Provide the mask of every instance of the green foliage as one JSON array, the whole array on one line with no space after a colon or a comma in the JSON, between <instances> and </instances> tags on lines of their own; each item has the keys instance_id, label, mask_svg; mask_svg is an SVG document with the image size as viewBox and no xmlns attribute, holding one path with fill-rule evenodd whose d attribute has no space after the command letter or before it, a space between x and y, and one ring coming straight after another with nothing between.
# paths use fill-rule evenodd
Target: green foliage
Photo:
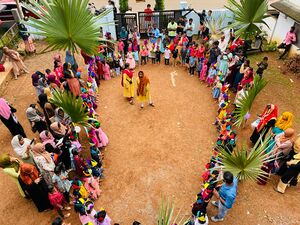
<instances>
[{"instance_id":1,"label":"green foliage","mask_svg":"<svg viewBox=\"0 0 300 225\"><path fill-rule=\"evenodd\" d=\"M128 5L128 0L120 0L119 3L120 7L119 8L121 13L126 13L124 12L128 11L129 6Z\"/></svg>"},{"instance_id":2,"label":"green foliage","mask_svg":"<svg viewBox=\"0 0 300 225\"><path fill-rule=\"evenodd\" d=\"M30 18L29 22L23 22L37 29L37 32L31 32L45 37L48 44L48 49L55 50L64 50L68 49L76 53L81 48L86 54L92 54L97 50L100 33L99 28L102 25L96 21L108 14L112 10L107 10L98 16L93 16L87 8L88 0L48 0L50 1L42 0L40 1L43 7L34 0L30 0L30 3L34 6L33 10L42 18L38 19Z\"/></svg>"},{"instance_id":3,"label":"green foliage","mask_svg":"<svg viewBox=\"0 0 300 225\"><path fill-rule=\"evenodd\" d=\"M211 34L211 39L214 40L219 40L221 36L222 32L222 25L225 18L225 14L222 15L216 18L212 18L211 20L205 22L205 25L208 27Z\"/></svg>"},{"instance_id":4,"label":"green foliage","mask_svg":"<svg viewBox=\"0 0 300 225\"><path fill-rule=\"evenodd\" d=\"M261 32L259 25L264 24L268 27L264 19L270 16L267 15L268 7L268 0L228 0L228 5L224 7L226 8L234 14L234 22L226 27L229 28L237 29L235 33L236 36L240 36L245 39L248 39L252 37Z\"/></svg>"},{"instance_id":5,"label":"green foliage","mask_svg":"<svg viewBox=\"0 0 300 225\"><path fill-rule=\"evenodd\" d=\"M181 210L180 209L178 213L173 220L174 207L174 203L173 200L171 203L170 201L165 199L166 198L162 198L158 219L158 221L157 225L175 225L173 224L182 225L184 224L188 221L184 219L184 217L179 218Z\"/></svg>"},{"instance_id":6,"label":"green foliage","mask_svg":"<svg viewBox=\"0 0 300 225\"><path fill-rule=\"evenodd\" d=\"M266 153L266 148L267 150L271 137L272 136L268 136L263 142L260 138L253 148L249 152L246 146L244 146L240 149L236 149L230 154L224 149L220 149L220 155L218 163L220 164L216 169L221 169L224 171L229 171L240 180L249 180L256 181L258 177L266 177L269 175L264 171L260 169L264 163L270 162L273 158L273 151Z\"/></svg>"},{"instance_id":7,"label":"green foliage","mask_svg":"<svg viewBox=\"0 0 300 225\"><path fill-rule=\"evenodd\" d=\"M258 94L260 93L267 84L267 82L266 80L262 78L262 80L257 74L254 79L254 83L250 90L246 91L244 96L241 96L236 104L237 107L235 111L235 117L236 121L234 125L235 125L239 127L241 126L247 113L249 113L251 109L253 103Z\"/></svg>"},{"instance_id":8,"label":"green foliage","mask_svg":"<svg viewBox=\"0 0 300 225\"><path fill-rule=\"evenodd\" d=\"M165 6L164 5L164 0L155 0L155 5L154 9L157 10L164 10Z\"/></svg>"},{"instance_id":9,"label":"green foliage","mask_svg":"<svg viewBox=\"0 0 300 225\"><path fill-rule=\"evenodd\" d=\"M278 45L276 41L273 41L269 43L265 46L264 47L264 51L271 51L272 52L277 50L277 45Z\"/></svg>"},{"instance_id":10,"label":"green foliage","mask_svg":"<svg viewBox=\"0 0 300 225\"><path fill-rule=\"evenodd\" d=\"M65 113L69 115L73 123L77 125L81 125L85 127L89 127L90 126L88 122L89 118L87 111L86 113L86 108L83 104L83 100L81 98L77 98L71 93L72 92L55 90L53 94L53 97L49 101L58 107L62 108Z\"/></svg>"}]
</instances>

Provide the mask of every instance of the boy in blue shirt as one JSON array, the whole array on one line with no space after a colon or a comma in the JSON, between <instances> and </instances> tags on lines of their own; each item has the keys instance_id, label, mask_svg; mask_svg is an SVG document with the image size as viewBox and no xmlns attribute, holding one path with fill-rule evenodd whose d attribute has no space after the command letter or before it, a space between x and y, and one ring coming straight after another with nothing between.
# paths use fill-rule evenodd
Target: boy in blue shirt
<instances>
[{"instance_id":1,"label":"boy in blue shirt","mask_svg":"<svg viewBox=\"0 0 300 225\"><path fill-rule=\"evenodd\" d=\"M226 171L223 176L224 183L222 185L219 191L218 192L215 188L214 190L214 194L218 201L212 201L212 204L218 208L218 214L215 216L211 217L211 221L216 222L223 221L226 214L227 214L228 210L232 208L234 202L236 197L238 180L234 177L232 173L228 171Z\"/></svg>"}]
</instances>

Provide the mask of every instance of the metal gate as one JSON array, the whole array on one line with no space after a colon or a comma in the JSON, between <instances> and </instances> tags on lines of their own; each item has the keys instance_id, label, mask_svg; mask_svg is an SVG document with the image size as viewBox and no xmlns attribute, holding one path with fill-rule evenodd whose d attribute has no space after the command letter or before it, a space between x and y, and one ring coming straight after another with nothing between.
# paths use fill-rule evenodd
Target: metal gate
<instances>
[{"instance_id":1,"label":"metal gate","mask_svg":"<svg viewBox=\"0 0 300 225\"><path fill-rule=\"evenodd\" d=\"M136 25L137 27L137 14L135 13L117 13L116 15L115 13L116 27L116 33L118 37L121 30L121 26L122 28L123 26L129 31L135 27Z\"/></svg>"},{"instance_id":2,"label":"metal gate","mask_svg":"<svg viewBox=\"0 0 300 225\"><path fill-rule=\"evenodd\" d=\"M182 10L166 10L162 11L154 11L150 16L148 13L142 12L138 12L139 27L139 31L142 37L145 38L147 35L147 31L149 24L153 25L155 23L160 30L162 29L166 29L169 22L171 18L174 18L176 22L182 14Z\"/></svg>"}]
</instances>

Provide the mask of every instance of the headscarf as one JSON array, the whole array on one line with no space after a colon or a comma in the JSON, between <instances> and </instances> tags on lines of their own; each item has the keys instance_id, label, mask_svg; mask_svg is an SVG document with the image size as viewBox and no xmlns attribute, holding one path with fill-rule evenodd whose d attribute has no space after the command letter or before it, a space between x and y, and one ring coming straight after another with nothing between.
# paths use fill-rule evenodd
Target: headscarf
<instances>
[{"instance_id":1,"label":"headscarf","mask_svg":"<svg viewBox=\"0 0 300 225\"><path fill-rule=\"evenodd\" d=\"M44 78L40 78L38 81L38 86L43 87L41 88L46 88L47 86L48 85L44 83L45 79Z\"/></svg>"},{"instance_id":2,"label":"headscarf","mask_svg":"<svg viewBox=\"0 0 300 225\"><path fill-rule=\"evenodd\" d=\"M59 115L59 111L62 110L63 112L62 108L56 108L55 111L55 122L60 122L61 123L66 117L66 115L63 111L64 115L63 116Z\"/></svg>"},{"instance_id":3,"label":"headscarf","mask_svg":"<svg viewBox=\"0 0 300 225\"><path fill-rule=\"evenodd\" d=\"M270 120L275 119L275 121L278 115L278 110L277 106L276 106L272 104L270 104L270 109L268 109L268 105L266 106L260 119L260 121L257 127L257 130L259 133Z\"/></svg>"},{"instance_id":4,"label":"headscarf","mask_svg":"<svg viewBox=\"0 0 300 225\"><path fill-rule=\"evenodd\" d=\"M50 144L54 147L55 147L55 143L53 135L51 134L52 133L46 130L42 131L40 134L40 138L43 143L44 147L46 144ZM47 137L46 133L47 131L48 135Z\"/></svg>"},{"instance_id":5,"label":"headscarf","mask_svg":"<svg viewBox=\"0 0 300 225\"><path fill-rule=\"evenodd\" d=\"M14 168L17 173L19 170L20 165L19 163L14 161L15 162L11 162L11 160L9 154L5 153L6 154L2 154L2 156L0 158L0 167L4 169L7 168Z\"/></svg>"},{"instance_id":6,"label":"headscarf","mask_svg":"<svg viewBox=\"0 0 300 225\"><path fill-rule=\"evenodd\" d=\"M287 128L281 136L280 138L280 142L283 143L289 140L291 140L295 132L294 129L290 128Z\"/></svg>"},{"instance_id":7,"label":"headscarf","mask_svg":"<svg viewBox=\"0 0 300 225\"><path fill-rule=\"evenodd\" d=\"M8 120L10 116L11 112L10 106L8 104L5 99L1 98L0 99L0 117L1 115L4 119Z\"/></svg>"},{"instance_id":8,"label":"headscarf","mask_svg":"<svg viewBox=\"0 0 300 225\"><path fill-rule=\"evenodd\" d=\"M26 150L27 150L27 146L30 145L31 141L30 139L24 138L23 137L24 141L24 143L22 146L19 142L19 135L17 135L13 137L11 143L12 147L17 155L21 157L22 157Z\"/></svg>"},{"instance_id":9,"label":"headscarf","mask_svg":"<svg viewBox=\"0 0 300 225\"><path fill-rule=\"evenodd\" d=\"M46 150L45 152L45 148L43 144L41 143L37 143L37 145L36 143L32 149L32 152L34 156L41 156L45 158L48 163L53 162L51 157L50 152L49 154Z\"/></svg>"},{"instance_id":10,"label":"headscarf","mask_svg":"<svg viewBox=\"0 0 300 225\"><path fill-rule=\"evenodd\" d=\"M144 74L142 78L139 77L140 82L139 83L137 90L137 95L145 96L145 90L146 86L150 83L149 78L146 76Z\"/></svg>"},{"instance_id":11,"label":"headscarf","mask_svg":"<svg viewBox=\"0 0 300 225\"><path fill-rule=\"evenodd\" d=\"M298 137L294 143L294 147L293 145L294 151L296 153L300 153L300 137Z\"/></svg>"},{"instance_id":12,"label":"headscarf","mask_svg":"<svg viewBox=\"0 0 300 225\"><path fill-rule=\"evenodd\" d=\"M20 177L23 182L27 185L31 185L39 176L38 170L37 169L34 165L26 163L20 165Z\"/></svg>"},{"instance_id":13,"label":"headscarf","mask_svg":"<svg viewBox=\"0 0 300 225\"><path fill-rule=\"evenodd\" d=\"M65 135L66 129L67 129L64 125L60 123L60 129L58 126L58 122L55 122L50 125L51 130L57 134L64 135Z\"/></svg>"},{"instance_id":14,"label":"headscarf","mask_svg":"<svg viewBox=\"0 0 300 225\"><path fill-rule=\"evenodd\" d=\"M26 113L28 120L32 122L36 122L40 121L40 117L37 113L36 109L31 107L31 105L26 111Z\"/></svg>"},{"instance_id":15,"label":"headscarf","mask_svg":"<svg viewBox=\"0 0 300 225\"><path fill-rule=\"evenodd\" d=\"M294 115L290 112L285 112L281 114L279 118L278 117L276 124L274 125L282 130L285 130L292 127Z\"/></svg>"},{"instance_id":16,"label":"headscarf","mask_svg":"<svg viewBox=\"0 0 300 225\"><path fill-rule=\"evenodd\" d=\"M66 52L65 63L70 63L72 67L75 63L75 60L72 54L68 49Z\"/></svg>"}]
</instances>

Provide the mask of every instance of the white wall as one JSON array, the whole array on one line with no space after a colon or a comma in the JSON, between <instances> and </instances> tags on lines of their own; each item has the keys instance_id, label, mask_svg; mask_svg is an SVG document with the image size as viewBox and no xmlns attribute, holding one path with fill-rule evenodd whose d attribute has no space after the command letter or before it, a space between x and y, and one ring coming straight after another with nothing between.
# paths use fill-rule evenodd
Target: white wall
<instances>
[{"instance_id":1,"label":"white wall","mask_svg":"<svg viewBox=\"0 0 300 225\"><path fill-rule=\"evenodd\" d=\"M277 20L277 18L272 16L270 17L269 17L264 20L268 25L270 27L267 27L267 26L263 24L262 26L262 30L266 32L268 36L267 39L268 42L270 42L274 34L276 24Z\"/></svg>"},{"instance_id":2,"label":"white wall","mask_svg":"<svg viewBox=\"0 0 300 225\"><path fill-rule=\"evenodd\" d=\"M102 26L103 28L103 34L104 36L106 32L110 32L113 38L116 40L117 36L116 35L116 30L115 25L106 25ZM99 20L98 19L99 28L102 22L102 24L105 23L109 23L114 22L114 14L112 10L111 12L104 17ZM107 6L107 8L110 8L110 6Z\"/></svg>"},{"instance_id":3,"label":"white wall","mask_svg":"<svg viewBox=\"0 0 300 225\"><path fill-rule=\"evenodd\" d=\"M186 16L188 20L191 18L193 19L193 24L194 22L195 28L193 34L194 35L198 34L198 31L200 22L200 18L196 12L194 11L193 11ZM189 11L184 11L183 10L182 15L184 15Z\"/></svg>"},{"instance_id":4,"label":"white wall","mask_svg":"<svg viewBox=\"0 0 300 225\"><path fill-rule=\"evenodd\" d=\"M276 41L279 45L283 41L286 35L286 34L290 29L290 27L294 25L295 21L284 14L282 13L280 13L278 19L273 35L271 41ZM294 45L293 45L290 51L290 54L294 54L296 53L298 48Z\"/></svg>"}]
</instances>

